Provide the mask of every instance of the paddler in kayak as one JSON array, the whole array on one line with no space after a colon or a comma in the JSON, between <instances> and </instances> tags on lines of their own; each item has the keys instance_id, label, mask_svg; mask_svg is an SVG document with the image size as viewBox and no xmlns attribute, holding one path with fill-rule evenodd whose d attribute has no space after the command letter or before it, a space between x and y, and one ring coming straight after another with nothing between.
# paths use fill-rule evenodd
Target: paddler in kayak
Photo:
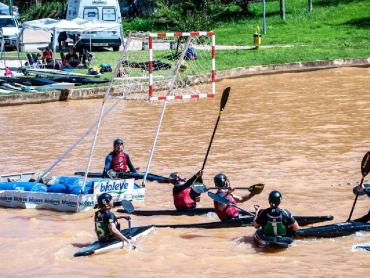
<instances>
[{"instance_id":1,"label":"paddler in kayak","mask_svg":"<svg viewBox=\"0 0 370 278\"><path fill-rule=\"evenodd\" d=\"M295 230L299 229L299 225L290 212L287 210L280 208L279 207L282 197L281 193L278 191L272 191L269 195L269 201L270 207L266 209L260 209L260 205L255 205L256 215L254 219L253 224L257 229L261 227L261 232L269 236L286 236L289 230Z\"/></svg>"},{"instance_id":2,"label":"paddler in kayak","mask_svg":"<svg viewBox=\"0 0 370 278\"><path fill-rule=\"evenodd\" d=\"M113 145L113 151L106 156L103 174L104 177L115 178L119 176L119 173L125 173L127 172L136 173L136 169L133 165L128 154L124 152L123 153L124 147L124 143L122 139L119 138L114 140Z\"/></svg>"},{"instance_id":3,"label":"paddler in kayak","mask_svg":"<svg viewBox=\"0 0 370 278\"><path fill-rule=\"evenodd\" d=\"M360 187L360 185L356 187L356 190L358 190L360 194L358 195L368 195L366 196L370 197L370 188L368 185L365 189L365 185L363 183ZM366 223L370 221L370 209L369 212L365 215L359 218L353 221L360 222Z\"/></svg>"},{"instance_id":4,"label":"paddler in kayak","mask_svg":"<svg viewBox=\"0 0 370 278\"><path fill-rule=\"evenodd\" d=\"M95 218L94 216L95 224L95 230L99 241L104 242L111 240L115 238L130 245L134 247L131 241L120 232L120 224L116 216L110 211L113 206L113 202L112 197L109 193L104 193L98 196L98 206L99 210L95 212ZM130 221L130 216L123 216L119 218L123 218Z\"/></svg>"},{"instance_id":5,"label":"paddler in kayak","mask_svg":"<svg viewBox=\"0 0 370 278\"><path fill-rule=\"evenodd\" d=\"M257 194L254 192L250 192L249 194L242 196L238 196L231 193L235 190L230 186L230 182L226 174L220 173L214 177L214 181L215 185L218 189L216 194L221 196L225 198L233 203L241 203L247 201ZM214 205L216 213L221 221L229 220L239 217L239 211L237 208L214 201Z\"/></svg>"},{"instance_id":6,"label":"paddler in kayak","mask_svg":"<svg viewBox=\"0 0 370 278\"><path fill-rule=\"evenodd\" d=\"M171 183L174 185L173 190L173 194L174 204L177 210L184 210L196 208L196 202L200 202L200 195L191 188L195 181L202 176L203 172L204 171L200 170L194 176L187 180L180 173L176 172L171 173L169 177Z\"/></svg>"}]
</instances>

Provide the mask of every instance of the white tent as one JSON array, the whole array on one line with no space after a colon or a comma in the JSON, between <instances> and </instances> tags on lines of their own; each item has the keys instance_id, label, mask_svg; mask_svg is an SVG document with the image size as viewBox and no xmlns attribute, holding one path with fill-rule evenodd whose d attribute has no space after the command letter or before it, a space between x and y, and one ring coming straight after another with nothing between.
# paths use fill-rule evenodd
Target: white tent
<instances>
[{"instance_id":1,"label":"white tent","mask_svg":"<svg viewBox=\"0 0 370 278\"><path fill-rule=\"evenodd\" d=\"M71 20L57 20L49 18L42 19L25 22L22 25L22 30L20 33L20 37L24 30L25 29L40 30L53 32L53 37L52 46L54 54L56 51L57 38L60 32L72 32L87 33L101 31L114 30L120 30L121 38L123 38L123 33L122 29L121 24L115 22L97 21L89 21L78 18ZM55 54L54 57L55 60Z\"/></svg>"}]
</instances>

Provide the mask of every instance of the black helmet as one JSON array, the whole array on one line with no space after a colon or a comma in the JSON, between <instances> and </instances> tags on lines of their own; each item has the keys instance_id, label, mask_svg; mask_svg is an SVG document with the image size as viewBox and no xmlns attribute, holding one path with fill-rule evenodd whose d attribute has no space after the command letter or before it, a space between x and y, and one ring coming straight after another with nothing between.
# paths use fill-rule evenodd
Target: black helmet
<instances>
[{"instance_id":1,"label":"black helmet","mask_svg":"<svg viewBox=\"0 0 370 278\"><path fill-rule=\"evenodd\" d=\"M171 183L175 185L181 185L180 181L181 182L184 182L185 180L181 175L179 172L174 172L169 175L170 184Z\"/></svg>"},{"instance_id":2,"label":"black helmet","mask_svg":"<svg viewBox=\"0 0 370 278\"><path fill-rule=\"evenodd\" d=\"M177 179L179 174L177 173L179 172L172 172L169 176L169 178L170 182L171 182Z\"/></svg>"},{"instance_id":3,"label":"black helmet","mask_svg":"<svg viewBox=\"0 0 370 278\"><path fill-rule=\"evenodd\" d=\"M102 194L98 196L98 206L101 207L106 207L112 199L112 196L110 194L106 193L102 193Z\"/></svg>"},{"instance_id":4,"label":"black helmet","mask_svg":"<svg viewBox=\"0 0 370 278\"><path fill-rule=\"evenodd\" d=\"M228 179L226 175L222 173L217 174L214 178L214 182L216 187L223 188L227 187L226 182Z\"/></svg>"},{"instance_id":5,"label":"black helmet","mask_svg":"<svg viewBox=\"0 0 370 278\"><path fill-rule=\"evenodd\" d=\"M124 143L122 139L118 138L114 140L113 145L113 146L118 145L123 145Z\"/></svg>"},{"instance_id":6,"label":"black helmet","mask_svg":"<svg viewBox=\"0 0 370 278\"><path fill-rule=\"evenodd\" d=\"M272 191L271 193L270 191L269 198L269 203L271 207L277 208L279 205L281 201L282 197L281 193L278 191Z\"/></svg>"}]
</instances>

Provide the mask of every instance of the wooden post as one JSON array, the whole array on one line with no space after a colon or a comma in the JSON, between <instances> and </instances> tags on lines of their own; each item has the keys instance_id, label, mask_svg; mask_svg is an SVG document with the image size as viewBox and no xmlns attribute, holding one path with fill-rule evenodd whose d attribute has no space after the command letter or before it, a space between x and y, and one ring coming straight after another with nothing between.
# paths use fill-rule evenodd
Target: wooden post
<instances>
[{"instance_id":1,"label":"wooden post","mask_svg":"<svg viewBox=\"0 0 370 278\"><path fill-rule=\"evenodd\" d=\"M312 13L312 0L308 0L308 7L309 13Z\"/></svg>"},{"instance_id":2,"label":"wooden post","mask_svg":"<svg viewBox=\"0 0 370 278\"><path fill-rule=\"evenodd\" d=\"M280 16L281 20L285 21L285 0L281 0L279 1L280 7Z\"/></svg>"}]
</instances>

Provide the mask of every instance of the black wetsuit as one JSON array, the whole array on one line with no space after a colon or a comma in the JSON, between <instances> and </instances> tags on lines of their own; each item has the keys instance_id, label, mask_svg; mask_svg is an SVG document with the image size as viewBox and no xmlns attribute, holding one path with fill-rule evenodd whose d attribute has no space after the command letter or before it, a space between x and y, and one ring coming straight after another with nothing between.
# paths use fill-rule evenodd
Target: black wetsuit
<instances>
[{"instance_id":1,"label":"black wetsuit","mask_svg":"<svg viewBox=\"0 0 370 278\"><path fill-rule=\"evenodd\" d=\"M94 221L95 219L95 230L98 237L99 241L107 241L112 239L113 238L113 234L111 232L109 228L109 223L114 223L117 229L120 230L120 225L118 222L116 217L111 211L107 210L98 210L95 214Z\"/></svg>"},{"instance_id":2,"label":"black wetsuit","mask_svg":"<svg viewBox=\"0 0 370 278\"><path fill-rule=\"evenodd\" d=\"M257 217L255 221L256 221L257 225L258 223L266 233L271 234L273 229L272 224L272 223L276 222L286 227L277 227L279 235L285 235L285 231L284 230L295 223L296 221L289 211L284 209L278 208L272 208L270 207L259 212Z\"/></svg>"}]
</instances>

